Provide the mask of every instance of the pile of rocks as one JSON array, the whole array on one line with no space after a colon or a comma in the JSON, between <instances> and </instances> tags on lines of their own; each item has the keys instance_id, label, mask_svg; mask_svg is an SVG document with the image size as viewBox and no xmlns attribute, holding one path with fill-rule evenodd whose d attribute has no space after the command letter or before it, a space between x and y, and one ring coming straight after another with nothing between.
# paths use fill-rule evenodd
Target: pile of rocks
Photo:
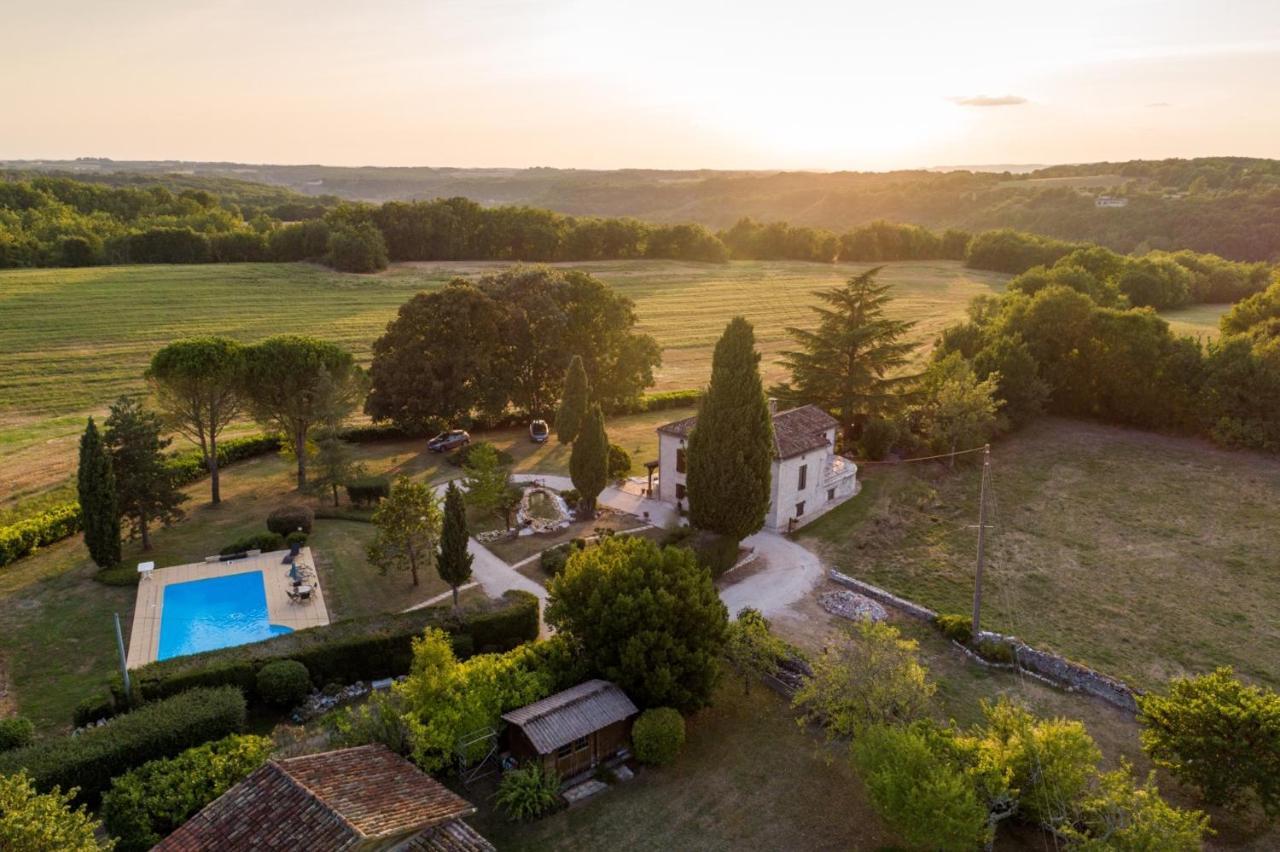
<instances>
[{"instance_id":1,"label":"pile of rocks","mask_svg":"<svg viewBox=\"0 0 1280 852\"><path fill-rule=\"evenodd\" d=\"M863 595L847 590L838 590L824 593L819 598L820 605L828 612L850 620L870 620L874 622L884 621L887 617L887 612L881 604Z\"/></svg>"},{"instance_id":2,"label":"pile of rocks","mask_svg":"<svg viewBox=\"0 0 1280 852\"><path fill-rule=\"evenodd\" d=\"M387 689L396 681L390 678L369 683L361 681L336 689L317 690L310 694L301 706L295 709L289 717L294 724L303 724L341 705L355 701L375 691Z\"/></svg>"}]
</instances>

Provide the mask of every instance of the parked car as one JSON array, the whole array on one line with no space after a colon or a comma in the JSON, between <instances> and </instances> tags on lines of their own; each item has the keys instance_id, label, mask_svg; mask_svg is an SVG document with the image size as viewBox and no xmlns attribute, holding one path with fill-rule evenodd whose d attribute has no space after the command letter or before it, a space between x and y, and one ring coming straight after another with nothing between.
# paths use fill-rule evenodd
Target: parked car
<instances>
[{"instance_id":1,"label":"parked car","mask_svg":"<svg viewBox=\"0 0 1280 852\"><path fill-rule=\"evenodd\" d=\"M447 452L468 445L470 441L469 433L463 430L448 430L437 435L428 441L427 447L430 452Z\"/></svg>"},{"instance_id":2,"label":"parked car","mask_svg":"<svg viewBox=\"0 0 1280 852\"><path fill-rule=\"evenodd\" d=\"M546 442L549 436L549 426L545 420L538 419L532 421L529 427L529 432L531 440L536 443L541 443Z\"/></svg>"}]
</instances>

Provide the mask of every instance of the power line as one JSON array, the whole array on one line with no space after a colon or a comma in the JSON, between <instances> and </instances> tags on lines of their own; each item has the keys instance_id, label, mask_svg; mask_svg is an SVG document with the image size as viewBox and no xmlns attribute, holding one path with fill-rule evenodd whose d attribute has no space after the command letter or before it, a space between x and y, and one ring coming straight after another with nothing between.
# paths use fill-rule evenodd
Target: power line
<instances>
[{"instance_id":1,"label":"power line","mask_svg":"<svg viewBox=\"0 0 1280 852\"><path fill-rule=\"evenodd\" d=\"M888 460L854 460L854 463L860 466L873 465L891 465L950 458L983 451L989 448L989 444L978 447L934 455L904 459Z\"/></svg>"}]
</instances>

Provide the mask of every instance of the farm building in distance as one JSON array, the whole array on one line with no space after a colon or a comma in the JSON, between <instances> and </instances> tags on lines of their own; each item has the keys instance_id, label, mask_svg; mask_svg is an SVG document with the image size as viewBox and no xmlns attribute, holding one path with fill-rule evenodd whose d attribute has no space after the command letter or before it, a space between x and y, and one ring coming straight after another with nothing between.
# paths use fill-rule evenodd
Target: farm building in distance
<instances>
[{"instance_id":1,"label":"farm building in distance","mask_svg":"<svg viewBox=\"0 0 1280 852\"><path fill-rule=\"evenodd\" d=\"M857 466L850 460L835 454L836 420L818 407L809 404L777 413L775 402L769 401L773 412L774 456L771 471L772 481L770 506L765 521L765 529L782 532L804 525L858 493ZM696 424L696 416L659 426L659 470L658 499L682 506L687 504L685 489L687 439Z\"/></svg>"},{"instance_id":2,"label":"farm building in distance","mask_svg":"<svg viewBox=\"0 0 1280 852\"><path fill-rule=\"evenodd\" d=\"M628 746L631 724L639 709L619 687L608 681L593 679L501 716L511 727L508 734L510 751L517 759L537 761L566 779L589 770L616 755Z\"/></svg>"},{"instance_id":3,"label":"farm building in distance","mask_svg":"<svg viewBox=\"0 0 1280 852\"><path fill-rule=\"evenodd\" d=\"M1095 206L1098 208L1122 208L1127 206L1128 202L1127 198L1115 196L1103 195L1095 198Z\"/></svg>"}]
</instances>

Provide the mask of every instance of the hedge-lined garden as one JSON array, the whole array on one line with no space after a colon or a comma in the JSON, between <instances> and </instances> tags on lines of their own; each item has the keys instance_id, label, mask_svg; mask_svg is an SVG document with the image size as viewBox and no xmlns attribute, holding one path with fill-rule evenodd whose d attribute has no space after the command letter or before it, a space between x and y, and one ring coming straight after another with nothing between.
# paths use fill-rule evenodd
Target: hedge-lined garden
<instances>
[{"instance_id":1,"label":"hedge-lined garden","mask_svg":"<svg viewBox=\"0 0 1280 852\"><path fill-rule=\"evenodd\" d=\"M59 737L0 754L0 775L26 769L38 789L46 791L57 785L65 791L78 786L77 800L93 806L115 777L148 761L174 756L191 747L241 731L245 725L247 706L243 692L230 687L195 689L162 701L151 703L74 736Z\"/></svg>"}]
</instances>

